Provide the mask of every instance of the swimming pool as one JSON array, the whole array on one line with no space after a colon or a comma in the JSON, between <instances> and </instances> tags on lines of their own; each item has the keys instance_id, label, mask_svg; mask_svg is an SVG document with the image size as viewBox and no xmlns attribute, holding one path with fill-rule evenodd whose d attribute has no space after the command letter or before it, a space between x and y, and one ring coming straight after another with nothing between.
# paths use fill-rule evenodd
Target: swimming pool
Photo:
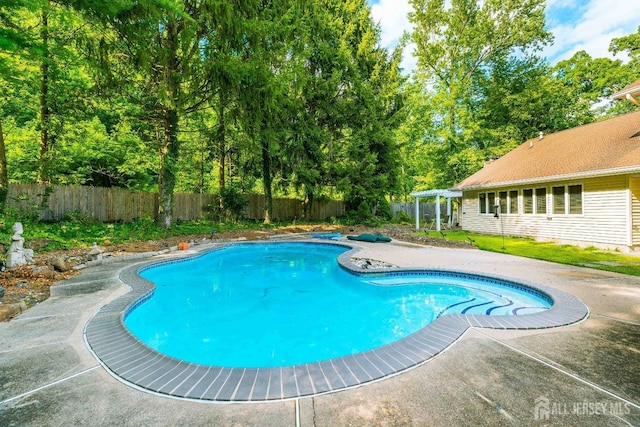
<instances>
[{"instance_id":1,"label":"swimming pool","mask_svg":"<svg viewBox=\"0 0 640 427\"><path fill-rule=\"evenodd\" d=\"M126 314L125 325L142 342L161 353L186 361L205 365L247 368L281 367L332 359L363 352L386 345L417 332L442 315L460 313L464 314L511 315L536 313L548 309L552 304L551 299L541 292L506 282L469 275L421 272L393 272L363 275L340 268L336 258L351 248L336 244L275 243L234 245L181 262L151 267L141 271L139 275L157 284L153 296Z\"/></svg>"},{"instance_id":2,"label":"swimming pool","mask_svg":"<svg viewBox=\"0 0 640 427\"><path fill-rule=\"evenodd\" d=\"M207 256L212 246L203 248L194 255L179 251L169 260L138 263L124 268L119 275L121 281L130 287L130 291L103 306L85 325L84 336L88 347L103 367L116 379L135 388L170 397L199 401L230 402L246 402L280 400L320 394L341 390L375 381L424 364L451 346L470 328L519 329L551 328L576 323L588 317L588 308L578 299L554 288L537 283L481 275L471 272L430 269L364 271L350 260L357 255L358 247L349 245L349 250L338 255L338 262L343 269L370 279L369 286L394 287L393 283L381 284L379 280L396 280L396 276L466 277L471 276L496 284L500 283L545 295L554 303L550 308L534 313L516 312L523 315L502 315L472 314L478 307L459 313L446 311L425 327L385 345L353 354L321 361L276 367L235 367L203 364L169 356L152 348L133 335L125 325L126 319L140 307L153 300L153 295L159 290L154 283L142 277L149 268L184 264L185 258ZM264 243L246 242L238 246L259 245ZM214 245L214 251L220 250L220 245ZM323 243L334 247L336 243ZM261 328L257 322L254 328Z\"/></svg>"}]
</instances>

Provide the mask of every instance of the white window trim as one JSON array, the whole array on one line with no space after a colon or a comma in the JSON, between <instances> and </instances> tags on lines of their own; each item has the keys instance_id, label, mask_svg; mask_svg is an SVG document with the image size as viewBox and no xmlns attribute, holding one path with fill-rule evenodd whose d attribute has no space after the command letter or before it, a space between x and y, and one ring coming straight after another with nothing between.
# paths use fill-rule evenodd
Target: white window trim
<instances>
[{"instance_id":1,"label":"white window trim","mask_svg":"<svg viewBox=\"0 0 640 427\"><path fill-rule=\"evenodd\" d=\"M507 194L506 206L507 210L506 214L513 215L519 215L520 213L520 191L517 189L508 189L510 190L506 190ZM511 194L512 192L516 192L516 212L511 212Z\"/></svg>"},{"instance_id":2,"label":"white window trim","mask_svg":"<svg viewBox=\"0 0 640 427\"><path fill-rule=\"evenodd\" d=\"M533 188L533 215L544 216L548 216L550 210L549 207L550 206L549 201L549 193L550 195L549 187L540 186ZM538 201L537 190L545 188L545 213L537 213L538 207Z\"/></svg>"},{"instance_id":3,"label":"white window trim","mask_svg":"<svg viewBox=\"0 0 640 427\"><path fill-rule=\"evenodd\" d=\"M478 201L478 215L491 215L491 216L495 215L495 203L499 201L499 191L493 191L489 191L479 192L477 197ZM480 201L481 195L485 196L485 211L484 214L481 210L481 205ZM494 194L494 204L489 204L489 194Z\"/></svg>"},{"instance_id":4,"label":"white window trim","mask_svg":"<svg viewBox=\"0 0 640 427\"><path fill-rule=\"evenodd\" d=\"M566 216L577 217L584 216L584 184L581 182L569 182L569 183L557 185L551 185L548 189L547 194L550 195L551 205L547 204L547 208L548 216ZM570 200L569 187L572 186L578 186L578 184L581 188L581 213L575 214L570 213ZM555 213L555 203L553 195L553 187L564 187L564 213Z\"/></svg>"}]
</instances>

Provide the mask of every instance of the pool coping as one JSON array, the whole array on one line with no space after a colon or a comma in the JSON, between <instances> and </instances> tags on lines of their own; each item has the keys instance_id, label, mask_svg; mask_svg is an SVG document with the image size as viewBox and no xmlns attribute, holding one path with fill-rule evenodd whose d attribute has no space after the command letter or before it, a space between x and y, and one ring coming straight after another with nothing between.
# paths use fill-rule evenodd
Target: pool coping
<instances>
[{"instance_id":1,"label":"pool coping","mask_svg":"<svg viewBox=\"0 0 640 427\"><path fill-rule=\"evenodd\" d=\"M125 268L120 274L120 280L132 289L128 292L102 307L85 325L84 338L89 349L108 372L122 382L139 389L168 397L207 402L253 402L278 401L328 393L359 386L393 376L424 364L453 345L469 328L516 329L544 329L570 325L586 319L590 313L588 307L576 297L545 285L511 278L459 270L431 268L394 268L362 269L350 260L362 249L345 241L322 241L300 238L294 242L343 246L351 249L338 256L338 262L342 268L357 274L375 274L395 272L409 272L471 275L485 279L521 285L541 291L553 300L553 306L543 312L514 316L454 314L444 314L424 328L402 339L375 349L330 360L276 368L231 368L201 365L176 359L153 350L131 334L123 323L127 313L152 295L155 285L137 274L142 270L155 265L178 262L232 245L264 244L264 241L256 242L229 243L202 250L188 257L149 261ZM287 242L269 242L270 244L291 243Z\"/></svg>"}]
</instances>

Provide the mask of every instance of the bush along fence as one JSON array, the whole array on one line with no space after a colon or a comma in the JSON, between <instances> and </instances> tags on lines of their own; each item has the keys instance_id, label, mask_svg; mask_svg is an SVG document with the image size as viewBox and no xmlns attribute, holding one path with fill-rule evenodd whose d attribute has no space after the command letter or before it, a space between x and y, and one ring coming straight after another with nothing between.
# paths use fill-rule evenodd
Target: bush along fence
<instances>
[{"instance_id":1,"label":"bush along fence","mask_svg":"<svg viewBox=\"0 0 640 427\"><path fill-rule=\"evenodd\" d=\"M131 222L140 218L154 218L158 208L158 193L135 191L117 188L74 186L49 186L34 184L9 184L7 199L7 206L17 208L41 221L57 221L72 215L80 215L104 222ZM174 193L173 217L177 220L192 220L206 218L211 212L210 207L218 204L218 196L213 194ZM272 219L276 221L289 221L304 218L304 206L301 200L281 198L274 198ZM311 212L311 220L319 221L343 215L345 211L344 201L320 200L314 202ZM242 196L247 202L242 215L246 219L263 220L265 203L263 195L250 194Z\"/></svg>"}]
</instances>

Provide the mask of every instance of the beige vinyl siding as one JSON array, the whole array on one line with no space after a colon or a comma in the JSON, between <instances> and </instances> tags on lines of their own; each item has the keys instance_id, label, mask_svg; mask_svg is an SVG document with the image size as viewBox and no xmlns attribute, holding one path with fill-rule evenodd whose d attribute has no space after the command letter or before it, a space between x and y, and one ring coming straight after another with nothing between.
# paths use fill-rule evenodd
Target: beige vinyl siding
<instances>
[{"instance_id":1,"label":"beige vinyl siding","mask_svg":"<svg viewBox=\"0 0 640 427\"><path fill-rule=\"evenodd\" d=\"M580 181L557 182L517 187L521 195L525 190L547 187L546 198L547 214L532 214L504 215L499 218L486 214L479 214L477 202L479 191L464 192L462 208L463 216L463 229L475 232L495 234L500 234L503 227L505 235L529 236L542 239L594 244L625 246L629 244L629 226L628 222L630 207L627 186L628 176L614 176L608 177L587 179ZM561 186L582 185L583 192L582 205L582 214L553 214L552 205L552 187ZM526 211L521 200L521 213ZM486 191L501 191L504 189L497 188Z\"/></svg>"},{"instance_id":2,"label":"beige vinyl siding","mask_svg":"<svg viewBox=\"0 0 640 427\"><path fill-rule=\"evenodd\" d=\"M640 177L631 177L630 180L631 208L631 234L632 246L637 249L640 249Z\"/></svg>"}]
</instances>

